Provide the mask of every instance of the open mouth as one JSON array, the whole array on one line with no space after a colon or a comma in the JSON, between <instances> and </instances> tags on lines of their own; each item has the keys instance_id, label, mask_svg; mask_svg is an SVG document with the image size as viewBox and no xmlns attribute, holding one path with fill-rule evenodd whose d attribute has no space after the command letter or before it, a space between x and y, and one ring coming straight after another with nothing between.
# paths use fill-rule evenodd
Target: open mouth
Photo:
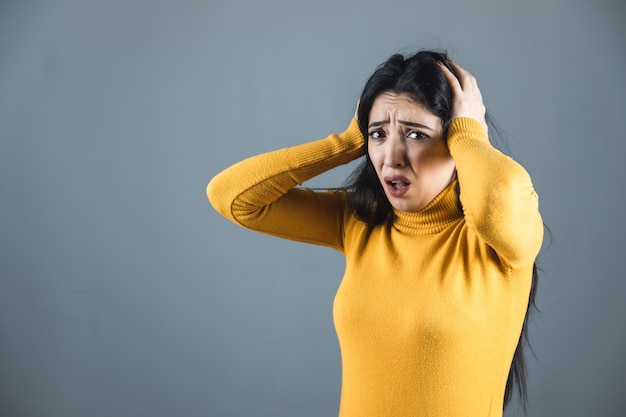
<instances>
[{"instance_id":1,"label":"open mouth","mask_svg":"<svg viewBox=\"0 0 626 417\"><path fill-rule=\"evenodd\" d=\"M394 197L400 197L404 195L409 189L411 184L408 179L402 176L388 176L383 179L387 185L387 190L388 194Z\"/></svg>"},{"instance_id":2,"label":"open mouth","mask_svg":"<svg viewBox=\"0 0 626 417\"><path fill-rule=\"evenodd\" d=\"M392 180L394 181L388 181L387 183L395 189L397 190L403 188L407 187L409 184L408 182L396 180Z\"/></svg>"}]
</instances>

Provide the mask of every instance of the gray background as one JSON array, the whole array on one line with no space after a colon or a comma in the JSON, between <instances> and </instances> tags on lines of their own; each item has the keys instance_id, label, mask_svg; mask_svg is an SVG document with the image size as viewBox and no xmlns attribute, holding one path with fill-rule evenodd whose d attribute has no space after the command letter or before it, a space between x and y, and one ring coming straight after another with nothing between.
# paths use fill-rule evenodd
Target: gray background
<instances>
[{"instance_id":1,"label":"gray background","mask_svg":"<svg viewBox=\"0 0 626 417\"><path fill-rule=\"evenodd\" d=\"M393 0L296 2L292 0L52 1L1 1L0 6L0 416L336 416L340 386L340 358L331 315L332 300L343 271L343 258L332 250L285 241L239 229L214 213L204 194L207 181L223 167L253 154L318 138L346 127L365 79L390 53L442 47L478 78L487 106L508 134L509 151L529 169L540 196L541 211L554 236L539 258L544 270L532 336L537 359L531 359L529 416L625 416L626 328L624 245L624 134L619 125L624 119L626 88L625 6L622 0L438 1ZM338 186L352 167L323 175L313 186ZM522 415L515 406L508 415Z\"/></svg>"}]
</instances>

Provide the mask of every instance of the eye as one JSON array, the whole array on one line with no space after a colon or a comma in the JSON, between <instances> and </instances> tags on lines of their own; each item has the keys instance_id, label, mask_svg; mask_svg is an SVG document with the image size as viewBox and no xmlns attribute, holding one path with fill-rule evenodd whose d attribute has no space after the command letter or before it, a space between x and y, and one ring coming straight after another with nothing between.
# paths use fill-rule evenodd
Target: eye
<instances>
[{"instance_id":1,"label":"eye","mask_svg":"<svg viewBox=\"0 0 626 417\"><path fill-rule=\"evenodd\" d=\"M384 132L381 130L374 130L370 132L369 131L369 135L370 139L376 140L384 138Z\"/></svg>"},{"instance_id":2,"label":"eye","mask_svg":"<svg viewBox=\"0 0 626 417\"><path fill-rule=\"evenodd\" d=\"M419 131L410 131L407 136L412 139L417 140L424 140L429 138L429 136Z\"/></svg>"}]
</instances>

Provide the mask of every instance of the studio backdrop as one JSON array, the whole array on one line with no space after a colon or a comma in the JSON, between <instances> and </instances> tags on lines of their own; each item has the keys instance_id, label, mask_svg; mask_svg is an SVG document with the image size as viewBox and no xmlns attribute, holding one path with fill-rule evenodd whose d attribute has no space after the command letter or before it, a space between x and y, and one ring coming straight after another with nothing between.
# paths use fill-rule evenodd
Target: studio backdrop
<instances>
[{"instance_id":1,"label":"studio backdrop","mask_svg":"<svg viewBox=\"0 0 626 417\"><path fill-rule=\"evenodd\" d=\"M622 126L626 93L625 3L620 0L531 0L524 2L485 0L369 0L365 1L209 0L148 1L6 0L0 3L0 415L13 417L336 416L339 405L341 365L332 319L332 302L344 270L343 256L330 249L285 241L240 229L219 216L206 200L205 188L211 177L234 162L255 154L316 139L346 129L367 76L393 53L411 53L423 48L443 49L477 77L487 107L505 134L502 146L528 169L540 198L540 210L550 231L540 255L539 312L530 324L534 356L529 356L529 416L577 417L626 415L623 377L626 372L626 302L624 191L626 143ZM353 167L348 165L305 184L314 187L339 187ZM515 402L506 415L524 415Z\"/></svg>"}]
</instances>

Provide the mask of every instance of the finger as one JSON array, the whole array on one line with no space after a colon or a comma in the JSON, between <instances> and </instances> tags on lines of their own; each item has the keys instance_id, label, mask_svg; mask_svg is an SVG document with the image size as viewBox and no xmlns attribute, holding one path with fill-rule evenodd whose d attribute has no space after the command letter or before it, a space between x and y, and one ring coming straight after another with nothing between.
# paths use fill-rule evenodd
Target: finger
<instances>
[{"instance_id":1,"label":"finger","mask_svg":"<svg viewBox=\"0 0 626 417\"><path fill-rule=\"evenodd\" d=\"M453 61L449 61L451 66L454 70L456 74L456 77L462 89L465 90L470 84L471 86L471 81L469 77L469 73L462 67L457 64Z\"/></svg>"},{"instance_id":2,"label":"finger","mask_svg":"<svg viewBox=\"0 0 626 417\"><path fill-rule=\"evenodd\" d=\"M450 64L454 69L458 75L459 81L463 90L473 90L480 94L479 88L478 87L478 83L476 79L469 71L452 61L450 61Z\"/></svg>"},{"instance_id":3,"label":"finger","mask_svg":"<svg viewBox=\"0 0 626 417\"><path fill-rule=\"evenodd\" d=\"M454 95L456 95L462 91L462 86L459 79L452 72L445 64L440 61L437 61Z\"/></svg>"}]
</instances>

